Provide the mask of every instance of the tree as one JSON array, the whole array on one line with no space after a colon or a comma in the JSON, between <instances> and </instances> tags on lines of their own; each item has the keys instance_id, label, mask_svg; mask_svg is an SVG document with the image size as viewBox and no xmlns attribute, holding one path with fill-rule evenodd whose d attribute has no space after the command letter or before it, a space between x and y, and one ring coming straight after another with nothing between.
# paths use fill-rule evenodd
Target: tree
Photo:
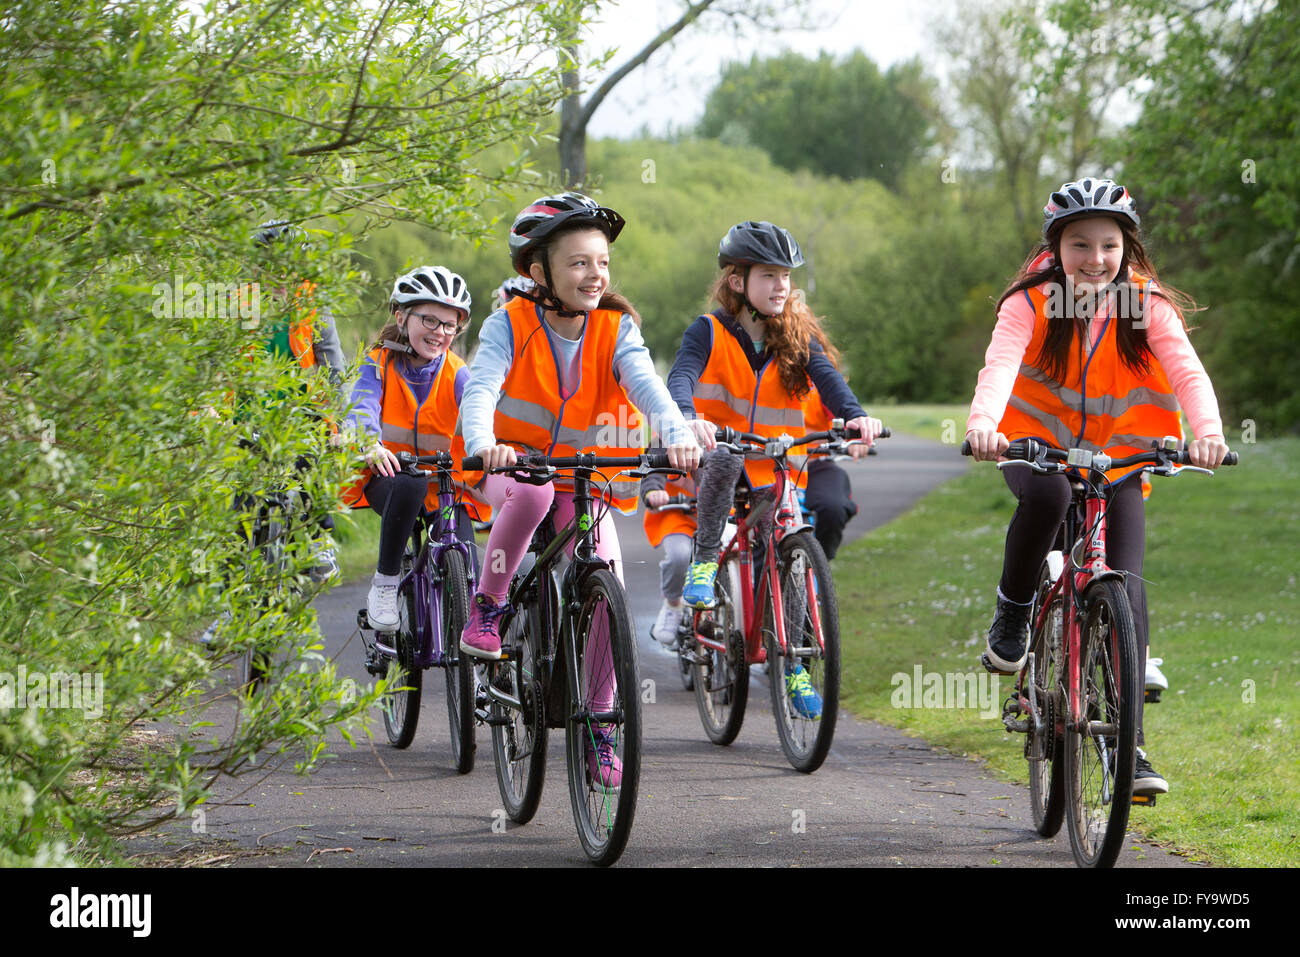
<instances>
[{"instance_id":1,"label":"tree","mask_svg":"<svg viewBox=\"0 0 1300 957\"><path fill-rule=\"evenodd\" d=\"M707 12L711 12L716 26L728 25L739 30L739 24L748 23L770 26L780 22L775 11L783 11L786 16L798 15L806 0L793 0L779 5L772 2L730 2L715 0L682 0L683 5L677 18L610 74L583 101L581 91L580 47L581 31L578 21L572 21L559 46L566 96L562 103L559 142L560 173L568 188L579 189L587 182L586 131L594 113L617 85ZM592 7L599 7L601 0L585 0Z\"/></svg>"},{"instance_id":2,"label":"tree","mask_svg":"<svg viewBox=\"0 0 1300 957\"><path fill-rule=\"evenodd\" d=\"M259 346L266 326L289 306L275 291L305 278L324 281L319 295L341 311L357 296L357 277L347 261L354 234L321 229L346 213L366 230L398 218L421 219L452 235L479 236L482 200L519 169L480 169L484 148L520 141L561 97L558 72L529 66L530 42L553 46L577 5L488 2L359 5L346 0L193 4L181 0L51 3L19 0L0 17L5 96L0 103L0 156L9 175L0 190L0 254L7 268L0 296L0 536L0 744L0 866L111 857L114 836L196 808L216 776L289 759L305 770L321 760L327 728L352 736L378 689L349 689L321 656L301 570L312 562L308 533L354 468L350 449L323 453L318 421L324 411L341 420L342 401ZM299 488L312 511L294 526L286 568L268 566L236 533L235 494ZM250 643L273 653L270 692L253 701L231 696L225 668ZM254 257L249 227L273 215L308 225L313 248ZM57 707L52 693L72 686L61 676L100 679L93 707ZM223 606L232 623L209 655L195 634ZM305 478L292 468L299 454L320 458ZM257 451L240 445L255 430Z\"/></svg>"},{"instance_id":3,"label":"tree","mask_svg":"<svg viewBox=\"0 0 1300 957\"><path fill-rule=\"evenodd\" d=\"M858 50L840 60L825 53L813 60L794 53L729 65L709 97L698 129L703 136L734 138L739 131L745 142L761 145L778 165L790 170L807 169L845 179L872 177L888 185L896 184L903 169L925 151L929 126L930 83L917 60L895 65L882 73L871 59Z\"/></svg>"},{"instance_id":4,"label":"tree","mask_svg":"<svg viewBox=\"0 0 1300 957\"><path fill-rule=\"evenodd\" d=\"M1293 67L1300 28L1300 10L1294 3L1155 0L1072 0L1045 5L1044 20L1064 38L1067 25L1082 22L1125 22L1108 54L1128 68L1121 78L1141 109L1140 117L1122 133L1122 175L1136 198L1165 280L1176 283L1211 307L1198 321L1197 343L1226 412L1225 426L1250 418L1258 425L1294 429L1300 426L1300 401L1295 390L1300 364L1294 345L1300 330L1293 305L1300 292L1300 132L1292 119L1300 112L1300 78ZM1062 38L1047 49L1056 68L1042 78L1041 91L1051 97L1068 85L1087 50Z\"/></svg>"}]
</instances>

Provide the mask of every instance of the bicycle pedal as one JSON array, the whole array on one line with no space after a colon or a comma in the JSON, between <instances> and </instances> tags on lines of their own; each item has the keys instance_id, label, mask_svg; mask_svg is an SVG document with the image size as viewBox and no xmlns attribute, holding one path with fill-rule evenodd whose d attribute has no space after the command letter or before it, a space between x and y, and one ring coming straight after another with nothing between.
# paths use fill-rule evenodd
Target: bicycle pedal
<instances>
[{"instance_id":1,"label":"bicycle pedal","mask_svg":"<svg viewBox=\"0 0 1300 957\"><path fill-rule=\"evenodd\" d=\"M366 609L364 608L358 610L357 615L357 628L364 630L371 630Z\"/></svg>"},{"instance_id":2,"label":"bicycle pedal","mask_svg":"<svg viewBox=\"0 0 1300 957\"><path fill-rule=\"evenodd\" d=\"M984 668L990 673L998 675L1013 676L1019 672L1002 670L993 664L988 657L987 652L981 654L980 661Z\"/></svg>"},{"instance_id":3,"label":"bicycle pedal","mask_svg":"<svg viewBox=\"0 0 1300 957\"><path fill-rule=\"evenodd\" d=\"M1131 804L1135 806L1155 806L1156 802L1156 795L1152 794L1134 794L1131 800Z\"/></svg>"},{"instance_id":4,"label":"bicycle pedal","mask_svg":"<svg viewBox=\"0 0 1300 957\"><path fill-rule=\"evenodd\" d=\"M1145 690L1144 698L1147 703L1158 703L1161 701L1162 689L1158 688L1149 688Z\"/></svg>"}]
</instances>

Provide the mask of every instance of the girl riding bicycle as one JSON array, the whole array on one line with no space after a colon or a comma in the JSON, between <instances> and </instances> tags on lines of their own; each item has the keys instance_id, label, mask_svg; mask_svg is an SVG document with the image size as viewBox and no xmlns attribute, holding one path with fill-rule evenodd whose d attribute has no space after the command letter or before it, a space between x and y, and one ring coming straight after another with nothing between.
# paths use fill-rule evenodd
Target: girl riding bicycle
<instances>
[{"instance_id":1,"label":"girl riding bicycle","mask_svg":"<svg viewBox=\"0 0 1300 957\"><path fill-rule=\"evenodd\" d=\"M382 516L377 567L367 599L367 615L375 630L391 630L398 626L397 598L402 556L419 513L438 508L438 488L425 471L413 476L402 471L396 453L402 451L423 455L450 449L459 406L469 377L463 359L448 350L470 319L471 296L463 278L440 266L424 266L396 279L390 299L391 321L382 329L362 366L360 377L353 390L349 423L368 439L367 468L361 478L344 492L344 503L358 507L368 505ZM490 511L467 495L464 504L457 507L457 536L474 547L472 520L486 520ZM458 462L453 471L459 483Z\"/></svg>"},{"instance_id":2,"label":"girl riding bicycle","mask_svg":"<svg viewBox=\"0 0 1300 957\"><path fill-rule=\"evenodd\" d=\"M465 654L494 661L501 656L500 624L507 590L535 532L554 502L557 529L573 517L572 482L563 478L539 487L488 470L515 464L519 450L562 456L595 451L612 456L640 454L641 412L655 423L673 466L688 469L698 464L699 447L655 370L638 328L639 317L626 299L609 291L609 248L625 225L622 216L581 194L571 192L539 199L518 213L508 242L515 271L536 283L532 291L519 291L485 321L460 412L464 447L484 461L483 495L497 512L487 545L487 556L460 647ZM613 790L623 774L611 743L598 732L587 756L592 777ZM611 514L606 510L596 529L596 550L622 580L621 553ZM636 490L632 483L614 481L606 494L609 504L625 512L634 511ZM594 658L609 636L593 635ZM595 688L597 704L616 690Z\"/></svg>"},{"instance_id":3,"label":"girl riding bicycle","mask_svg":"<svg viewBox=\"0 0 1300 957\"><path fill-rule=\"evenodd\" d=\"M836 367L838 356L816 317L792 288L790 273L805 262L791 233L768 222L748 221L732 227L720 242L718 260L721 271L710 294L720 308L697 319L686 331L668 379L669 389L683 414L697 422L706 450L697 479L697 529L683 597L686 604L700 609L714 605L714 583L723 527L733 506L736 482L742 475L754 490L770 489L776 479L770 460L747 460L715 446L714 425L776 438L785 432L797 436L806 432L803 406L813 385L829 408L867 441L853 447L854 458L863 455L882 429L881 421L868 417ZM819 717L822 704L800 665L785 677L792 704L803 717Z\"/></svg>"},{"instance_id":4,"label":"girl riding bicycle","mask_svg":"<svg viewBox=\"0 0 1300 957\"><path fill-rule=\"evenodd\" d=\"M1165 435L1180 435L1178 407L1183 409L1197 438L1188 447L1194 465L1213 469L1228 453L1213 387L1187 337L1183 313L1195 303L1171 287L1161 287L1138 234L1139 218L1128 190L1108 179L1086 178L1053 191L1044 210L1043 238L998 302L998 318L971 406L966 437L976 459L995 461L1015 439L1031 438L1057 448L1085 447L1120 456L1148 450ZM1005 468L1003 477L1019 502L1008 529L995 617L987 637L987 658L995 670L1015 674L1025 665L1030 612L1040 567L1052 547L1072 496L1065 475L1040 476ZM1145 594L1140 578L1145 544L1144 502L1138 473L1108 472L1107 557L1111 568L1125 571L1141 659L1147 655L1148 633ZM1135 777L1135 794L1165 794L1169 786L1139 749ZM1137 742L1144 743L1140 716Z\"/></svg>"}]
</instances>

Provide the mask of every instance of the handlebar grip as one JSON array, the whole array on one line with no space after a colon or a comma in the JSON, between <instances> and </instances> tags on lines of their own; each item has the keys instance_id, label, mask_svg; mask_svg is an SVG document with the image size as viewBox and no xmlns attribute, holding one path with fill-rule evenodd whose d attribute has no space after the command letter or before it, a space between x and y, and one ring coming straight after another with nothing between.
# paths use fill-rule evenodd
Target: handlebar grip
<instances>
[{"instance_id":1,"label":"handlebar grip","mask_svg":"<svg viewBox=\"0 0 1300 957\"><path fill-rule=\"evenodd\" d=\"M960 454L963 456L971 456L973 453L969 440L964 440L961 447Z\"/></svg>"},{"instance_id":2,"label":"handlebar grip","mask_svg":"<svg viewBox=\"0 0 1300 957\"><path fill-rule=\"evenodd\" d=\"M483 471L483 459L479 456L465 456L462 460L462 470L467 471Z\"/></svg>"},{"instance_id":3,"label":"handlebar grip","mask_svg":"<svg viewBox=\"0 0 1300 957\"><path fill-rule=\"evenodd\" d=\"M1190 453L1186 450L1180 450L1177 454L1175 460L1176 464L1183 465L1188 465L1192 464ZM1238 453L1230 451L1225 456L1224 460L1221 464L1225 466L1234 466L1238 464Z\"/></svg>"},{"instance_id":4,"label":"handlebar grip","mask_svg":"<svg viewBox=\"0 0 1300 957\"><path fill-rule=\"evenodd\" d=\"M667 451L663 449L647 449L644 453L647 465L651 468L656 469L665 469L672 468L668 456Z\"/></svg>"},{"instance_id":5,"label":"handlebar grip","mask_svg":"<svg viewBox=\"0 0 1300 957\"><path fill-rule=\"evenodd\" d=\"M862 434L861 429L845 429L845 435L849 438L861 438ZM883 427L877 438L889 438L892 434L891 430L887 427Z\"/></svg>"}]
</instances>

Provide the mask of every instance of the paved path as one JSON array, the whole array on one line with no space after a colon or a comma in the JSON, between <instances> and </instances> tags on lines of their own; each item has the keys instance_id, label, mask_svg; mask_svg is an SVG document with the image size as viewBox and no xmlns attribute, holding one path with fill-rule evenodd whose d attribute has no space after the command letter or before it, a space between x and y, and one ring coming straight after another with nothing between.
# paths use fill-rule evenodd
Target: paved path
<instances>
[{"instance_id":1,"label":"paved path","mask_svg":"<svg viewBox=\"0 0 1300 957\"><path fill-rule=\"evenodd\" d=\"M637 519L620 522L630 596L637 624L642 677L655 680L655 702L646 705L642 786L635 826L621 866L800 865L1073 865L1066 836L1040 840L1031 827L1026 786L999 782L973 761L942 753L889 727L841 714L831 755L819 771L809 776L792 771L781 752L772 719L765 675L754 668L746 723L730 748L709 745L700 726L693 695L681 689L674 660L647 636L659 604L657 558L645 542ZM478 764L463 778L451 769L442 673L427 672L421 720L413 746L402 752L381 743L350 749L340 740L332 749L337 756L308 780L283 770L250 787L248 778L222 789L206 810L206 835L178 827L172 844L189 843L188 852L238 853L234 859L244 866L461 866L585 864L571 818L561 735L552 735L547 781L539 813L528 825L503 827L487 729L479 728ZM969 466L952 448L901 435L882 443L882 454L848 466L862 511L846 529L846 541L896 516L924 493ZM328 650L357 681L365 681L359 639L349 642L366 585L337 587L316 603ZM1121 865L1177 866L1183 859L1133 840L1122 853ZM380 720L371 722L378 743L386 741Z\"/></svg>"}]
</instances>

